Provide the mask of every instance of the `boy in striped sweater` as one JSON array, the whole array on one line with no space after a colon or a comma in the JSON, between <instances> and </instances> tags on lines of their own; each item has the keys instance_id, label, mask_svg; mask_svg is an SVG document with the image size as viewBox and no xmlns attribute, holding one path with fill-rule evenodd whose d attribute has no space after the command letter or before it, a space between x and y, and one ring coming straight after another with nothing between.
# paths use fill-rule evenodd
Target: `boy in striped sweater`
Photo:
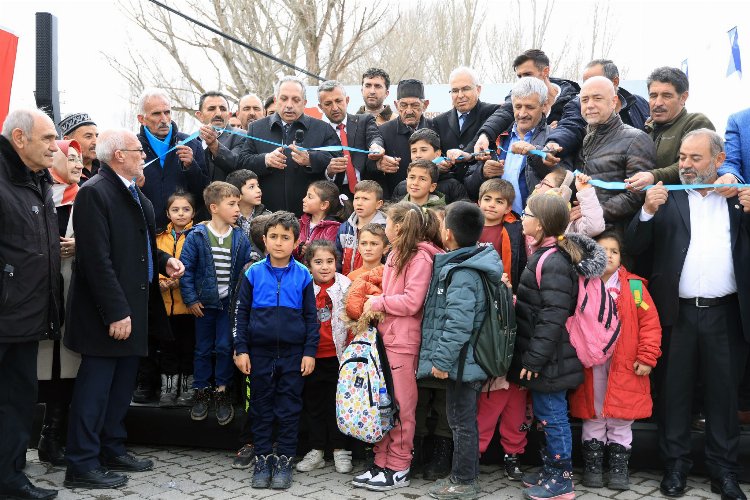
<instances>
[{"instance_id":1,"label":"boy in striped sweater","mask_svg":"<svg viewBox=\"0 0 750 500\"><path fill-rule=\"evenodd\" d=\"M230 291L235 289L243 267L250 260L251 246L243 231L233 225L240 214L239 204L240 192L236 187L225 182L216 181L206 187L203 194L205 205L211 213L211 221L195 226L185 241L180 258L185 266L185 273L180 282L180 289L185 305L196 318L195 325L196 344L194 362L194 382L195 396L191 414L192 420L204 420L208 414L211 398L209 382L212 377L215 383L216 415L219 425L226 425L233 419L234 413L227 388L233 376L232 343L229 324ZM216 352L216 365L212 367L212 352Z\"/></svg>"}]
</instances>

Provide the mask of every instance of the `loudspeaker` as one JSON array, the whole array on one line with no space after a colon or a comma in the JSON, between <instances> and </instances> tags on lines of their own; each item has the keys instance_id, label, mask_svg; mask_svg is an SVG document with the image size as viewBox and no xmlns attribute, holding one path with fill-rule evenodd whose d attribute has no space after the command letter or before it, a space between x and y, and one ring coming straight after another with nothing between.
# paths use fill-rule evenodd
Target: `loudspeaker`
<instances>
[{"instance_id":1,"label":"loudspeaker","mask_svg":"<svg viewBox=\"0 0 750 500\"><path fill-rule=\"evenodd\" d=\"M45 111L56 125L60 120L60 111L58 85L58 58L57 35L57 18L49 13L43 12L36 12L36 83L35 98L37 107Z\"/></svg>"}]
</instances>

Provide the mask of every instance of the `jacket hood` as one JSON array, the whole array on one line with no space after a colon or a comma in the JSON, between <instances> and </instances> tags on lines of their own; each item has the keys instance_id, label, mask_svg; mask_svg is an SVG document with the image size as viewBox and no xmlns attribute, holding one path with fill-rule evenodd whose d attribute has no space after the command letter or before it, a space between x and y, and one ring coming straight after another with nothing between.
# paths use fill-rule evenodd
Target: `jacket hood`
<instances>
[{"instance_id":1,"label":"jacket hood","mask_svg":"<svg viewBox=\"0 0 750 500\"><path fill-rule=\"evenodd\" d=\"M417 248L418 246L418 252L425 252L429 254L433 259L436 255L444 253L444 251L431 242L423 241L418 243Z\"/></svg>"},{"instance_id":2,"label":"jacket hood","mask_svg":"<svg viewBox=\"0 0 750 500\"><path fill-rule=\"evenodd\" d=\"M607 262L607 257L603 248L595 241L591 238L582 234L576 233L569 233L564 236L579 246L583 254L582 261L575 266L577 273L588 278L602 276L606 268Z\"/></svg>"},{"instance_id":3,"label":"jacket hood","mask_svg":"<svg viewBox=\"0 0 750 500\"><path fill-rule=\"evenodd\" d=\"M186 237L192 230L193 228L193 221L190 221L185 227L182 233L182 235ZM173 223L169 222L167 226L163 232L158 234L168 234L172 232L174 228Z\"/></svg>"},{"instance_id":4,"label":"jacket hood","mask_svg":"<svg viewBox=\"0 0 750 500\"><path fill-rule=\"evenodd\" d=\"M385 225L386 221L386 217L381 210L377 210L375 214L369 223L381 224ZM356 212L352 212L347 221L352 227L356 228L359 220L359 218Z\"/></svg>"},{"instance_id":5,"label":"jacket hood","mask_svg":"<svg viewBox=\"0 0 750 500\"><path fill-rule=\"evenodd\" d=\"M462 248L435 256L435 270L439 270L441 280L445 278L448 272L455 267L459 267L472 269L486 273L491 282L499 283L501 280L503 267L499 256L492 246L472 246Z\"/></svg>"}]
</instances>

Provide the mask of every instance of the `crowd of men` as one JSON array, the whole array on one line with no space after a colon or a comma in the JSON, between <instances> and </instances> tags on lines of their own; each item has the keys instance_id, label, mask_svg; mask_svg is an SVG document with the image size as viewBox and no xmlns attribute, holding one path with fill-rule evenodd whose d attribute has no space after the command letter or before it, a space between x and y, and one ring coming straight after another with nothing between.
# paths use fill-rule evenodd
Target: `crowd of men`
<instances>
[{"instance_id":1,"label":"crowd of men","mask_svg":"<svg viewBox=\"0 0 750 500\"><path fill-rule=\"evenodd\" d=\"M482 86L475 70L459 66L448 77L452 108L431 120L424 115L429 104L422 81L410 78L398 82L392 108L387 102L391 81L386 71L374 67L362 74L361 89L364 106L352 113L344 85L330 80L317 88L321 120L306 115L307 91L304 81L294 76L281 77L268 100L248 93L235 105L220 91L202 94L195 115L201 123L198 139L189 140L173 119L171 98L161 89L145 90L137 104L138 134L122 130L98 131L95 120L84 111L67 116L58 125L63 139L75 140L81 147L83 182L94 183L75 204L76 246L60 245L49 172L58 137L55 125L42 111L14 109L3 124L0 146L0 378L0 494L16 498L52 498L56 492L32 486L23 472L37 390L37 350L40 339L58 341L62 311L58 277L61 258L89 253L88 266L76 267L67 308L65 345L83 355L72 400L68 439L74 469L69 482L107 481L107 468L145 466L125 452L123 418L138 380L138 391L149 391L149 331L158 323L150 297L159 296L154 275L181 276L182 264L155 248L154 237L167 226L166 201L177 189L191 193L199 205L196 221L206 219L202 189L238 169L250 169L258 175L266 208L302 214L302 200L311 181L329 179L351 198L357 180L378 181L388 198L401 199L410 158L409 136L420 128L432 128L439 136L442 155L437 189L450 201L467 198L476 200L480 183L499 176L514 185L519 214L535 185L556 165L583 172L595 180L627 182L626 191L596 189L607 227L624 234L630 224L655 246L635 261L636 270L651 280L651 294L675 306L658 310L664 331L661 396L660 447L666 470L661 491L680 497L691 465L689 432L695 407L692 392L704 393L700 410L706 417L706 463L724 498L744 498L733 476L738 471L739 423L750 424L750 346L749 290L746 248L738 245L740 198L750 194L732 185L750 181L750 108L730 116L723 144L713 142L687 157L680 149L683 136L696 129L716 129L704 114L687 111L688 77L677 68L660 67L647 76L648 100L621 88L617 66L610 60L590 61L580 83L552 77L548 57L536 48L519 55L513 63L518 78L529 77L524 92L499 104L480 101ZM729 218L722 204L706 210L683 191L667 193L660 185L687 184L696 179L720 185L713 191L728 201ZM723 331L689 323L687 301L712 311L731 300L741 308L739 318L711 317ZM125 353L96 342L98 338L124 338L139 337L134 349ZM657 218L665 228L659 233L646 223L664 203L675 210ZM346 145L367 152L310 151L305 147ZM729 248L710 225L726 225ZM681 277L689 274L695 286L689 296ZM530 144L547 155L532 154L515 144ZM118 273L100 263L117 260ZM76 283L76 272L88 277Z\"/></svg>"}]
</instances>

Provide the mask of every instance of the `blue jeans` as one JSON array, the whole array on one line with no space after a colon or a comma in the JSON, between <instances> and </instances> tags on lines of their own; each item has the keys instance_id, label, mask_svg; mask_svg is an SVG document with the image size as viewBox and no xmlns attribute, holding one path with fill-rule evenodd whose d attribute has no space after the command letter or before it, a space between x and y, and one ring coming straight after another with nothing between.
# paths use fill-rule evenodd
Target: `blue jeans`
<instances>
[{"instance_id":1,"label":"blue jeans","mask_svg":"<svg viewBox=\"0 0 750 500\"><path fill-rule=\"evenodd\" d=\"M222 299L222 309L214 308L203 308L204 317L195 317L195 335L196 341L194 363L194 381L193 388L198 389L208 388L210 379L213 372L216 386L229 386L233 375L232 342L229 323L228 299ZM216 362L215 373L212 364L212 355L215 351Z\"/></svg>"},{"instance_id":2,"label":"blue jeans","mask_svg":"<svg viewBox=\"0 0 750 500\"><path fill-rule=\"evenodd\" d=\"M451 474L458 482L463 483L474 481L479 476L479 436L477 420L477 403L480 387L475 383L462 382L458 384L453 380L447 380L446 395L447 419L453 435L454 448Z\"/></svg>"},{"instance_id":3,"label":"blue jeans","mask_svg":"<svg viewBox=\"0 0 750 500\"><path fill-rule=\"evenodd\" d=\"M565 391L546 393L531 391L534 415L542 424L546 438L546 449L548 457L554 460L570 460L572 451L572 439L571 430L568 418L568 406Z\"/></svg>"}]
</instances>

